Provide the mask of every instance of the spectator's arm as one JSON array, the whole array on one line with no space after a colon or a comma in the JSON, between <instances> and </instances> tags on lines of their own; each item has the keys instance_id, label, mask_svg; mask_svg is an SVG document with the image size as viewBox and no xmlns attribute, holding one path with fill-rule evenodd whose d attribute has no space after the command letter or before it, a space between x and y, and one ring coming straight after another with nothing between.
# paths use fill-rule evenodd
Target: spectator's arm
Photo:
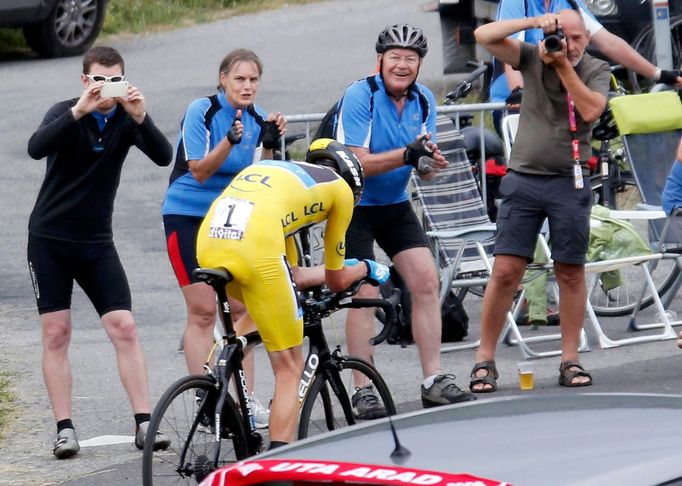
<instances>
[{"instance_id":1,"label":"spectator's arm","mask_svg":"<svg viewBox=\"0 0 682 486\"><path fill-rule=\"evenodd\" d=\"M591 89L581 80L576 72L566 58L566 62L561 66L556 68L558 74L566 90L570 93L575 104L575 108L585 122L592 123L596 121L602 113L606 107L607 97L602 93Z\"/></svg>"},{"instance_id":2,"label":"spectator's arm","mask_svg":"<svg viewBox=\"0 0 682 486\"><path fill-rule=\"evenodd\" d=\"M521 31L533 28L541 28L544 17L533 17L529 18L513 19L492 22L478 27L475 32L476 41L484 48L500 61L508 64L514 67L518 67L520 59L520 41L514 39L510 39L509 36Z\"/></svg>"},{"instance_id":3,"label":"spectator's arm","mask_svg":"<svg viewBox=\"0 0 682 486\"><path fill-rule=\"evenodd\" d=\"M510 91L511 92L514 88L519 87L523 88L523 78L521 72L512 68L509 64L504 64L504 71Z\"/></svg>"}]
</instances>

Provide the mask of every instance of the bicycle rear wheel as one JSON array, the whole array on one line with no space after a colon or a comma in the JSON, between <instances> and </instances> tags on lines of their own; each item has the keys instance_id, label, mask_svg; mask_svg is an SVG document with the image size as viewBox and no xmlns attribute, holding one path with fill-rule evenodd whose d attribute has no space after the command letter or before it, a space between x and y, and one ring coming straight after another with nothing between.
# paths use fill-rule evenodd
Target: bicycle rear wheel
<instances>
[{"instance_id":1,"label":"bicycle rear wheel","mask_svg":"<svg viewBox=\"0 0 682 486\"><path fill-rule=\"evenodd\" d=\"M337 358L338 362L327 367L319 369L312 383L304 401L300 417L298 438L304 438L355 424L362 421L356 414L351 401L356 389L352 375L354 371L362 375L367 383L371 385L378 399L378 406L385 409L385 414L392 415L396 413L395 406L388 387L376 369L360 359L347 358Z\"/></svg>"},{"instance_id":2,"label":"bicycle rear wheel","mask_svg":"<svg viewBox=\"0 0 682 486\"><path fill-rule=\"evenodd\" d=\"M603 282L611 275L599 274L588 275L587 282L590 300L596 315L604 317L616 317L630 314L634 311L644 285L644 278L642 274L642 269L638 266L630 266L618 270L622 284L615 288L606 291ZM658 293L661 298L669 291L678 278L681 278L680 270L674 259L663 259L656 262L656 266L651 271L652 277ZM654 303L653 293L647 288L640 305L640 309L646 308Z\"/></svg>"},{"instance_id":3,"label":"bicycle rear wheel","mask_svg":"<svg viewBox=\"0 0 682 486\"><path fill-rule=\"evenodd\" d=\"M172 385L160 399L151 417L144 450L142 468L144 486L197 484L215 469L214 463L217 447L220 447L217 468L224 466L248 456L247 441L241 417L237 410L233 400L229 394L222 411L221 441L217 442L214 427L211 423L219 393L212 378L202 375L195 375L182 378ZM171 445L166 451L154 451L152 447L154 436L159 429L171 439Z\"/></svg>"}]
</instances>

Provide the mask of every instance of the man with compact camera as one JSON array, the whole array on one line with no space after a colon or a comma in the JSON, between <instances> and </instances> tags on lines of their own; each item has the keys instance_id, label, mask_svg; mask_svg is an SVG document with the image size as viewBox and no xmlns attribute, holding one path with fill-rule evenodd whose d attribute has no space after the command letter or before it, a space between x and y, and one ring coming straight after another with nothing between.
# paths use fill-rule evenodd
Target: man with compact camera
<instances>
[{"instance_id":1,"label":"man with compact camera","mask_svg":"<svg viewBox=\"0 0 682 486\"><path fill-rule=\"evenodd\" d=\"M552 257L559 287L562 340L562 360L559 372L559 385L571 387L592 385L592 377L579 363L578 350L586 303L584 267L589 236L589 220L592 200L587 161L591 155L591 125L601 114L606 106L610 75L608 64L585 53L590 37L580 13L574 10L564 10L557 14L493 22L479 27L475 33L477 41L498 59L520 70L523 75L525 90L518 130L510 157L509 171L500 184L503 200L498 213L493 272L484 296L481 317L481 343L471 375L470 390L480 393L496 391L498 374L494 361L496 346L514 295L528 263L533 259L535 244L544 219L548 218L552 242ZM512 34L540 27L548 38L536 45L509 38Z\"/></svg>"},{"instance_id":2,"label":"man with compact camera","mask_svg":"<svg viewBox=\"0 0 682 486\"><path fill-rule=\"evenodd\" d=\"M28 144L28 154L36 160L47 158L45 177L29 221L28 263L42 328L43 356L43 374L58 430L52 453L60 459L75 455L80 449L71 417L72 376L68 353L72 329L71 298L74 280L84 290L98 313L104 328L115 348L120 378L129 398L135 418L135 445L142 450L150 415L149 392L144 358L131 310L131 296L126 276L114 245L112 231L112 213L123 164L131 146L135 145L160 167L169 165L172 158L172 147L147 114L142 92L124 82L124 60L116 50L108 47L94 47L84 55L81 79L83 91L80 97L57 103L49 110ZM154 448L167 448L171 442L162 434L157 434Z\"/></svg>"}]
</instances>

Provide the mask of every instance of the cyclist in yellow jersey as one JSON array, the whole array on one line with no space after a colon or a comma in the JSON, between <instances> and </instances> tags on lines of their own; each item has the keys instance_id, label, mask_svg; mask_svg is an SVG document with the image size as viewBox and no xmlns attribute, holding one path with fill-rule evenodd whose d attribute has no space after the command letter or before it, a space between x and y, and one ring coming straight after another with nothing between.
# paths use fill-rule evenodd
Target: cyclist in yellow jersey
<instances>
[{"instance_id":1,"label":"cyclist in yellow jersey","mask_svg":"<svg viewBox=\"0 0 682 486\"><path fill-rule=\"evenodd\" d=\"M238 329L247 329L251 319L259 331L269 355L275 376L275 389L270 418L271 449L294 439L298 409L297 388L303 368L301 348L303 337L303 320L296 293L297 284L303 287L325 283L334 291L342 291L364 277L381 284L388 278L388 267L367 259L362 266L356 259L344 265L345 249L345 232L350 222L354 206L361 197L364 179L361 165L353 153L343 145L331 139L321 139L313 142L306 156L306 162L264 161L248 167L238 174L212 205L199 230L197 240L198 262L203 267L225 267L235 279L227 285L228 294L246 304L248 315L236 325ZM324 273L321 268L296 271L296 253L292 235L298 230L326 220L324 252Z\"/></svg>"}]
</instances>

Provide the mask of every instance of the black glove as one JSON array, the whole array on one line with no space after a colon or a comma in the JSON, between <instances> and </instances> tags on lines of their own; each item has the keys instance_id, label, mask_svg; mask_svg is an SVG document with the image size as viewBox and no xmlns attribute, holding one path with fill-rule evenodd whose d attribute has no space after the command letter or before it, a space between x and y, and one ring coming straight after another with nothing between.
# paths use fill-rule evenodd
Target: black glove
<instances>
[{"instance_id":1,"label":"black glove","mask_svg":"<svg viewBox=\"0 0 682 486\"><path fill-rule=\"evenodd\" d=\"M262 132L262 136L261 141L264 149L275 149L279 147L280 141L281 136L276 122L272 121L265 121L261 127Z\"/></svg>"},{"instance_id":2,"label":"black glove","mask_svg":"<svg viewBox=\"0 0 682 486\"><path fill-rule=\"evenodd\" d=\"M523 92L523 88L522 88L518 86L512 90L509 96L505 99L506 104L511 105L517 105L521 103L522 99Z\"/></svg>"},{"instance_id":3,"label":"black glove","mask_svg":"<svg viewBox=\"0 0 682 486\"><path fill-rule=\"evenodd\" d=\"M434 152L426 145L426 137L422 137L417 140L407 145L403 154L403 162L407 165L412 165L415 169L419 169L419 160L421 156L432 157Z\"/></svg>"},{"instance_id":4,"label":"black glove","mask_svg":"<svg viewBox=\"0 0 682 486\"><path fill-rule=\"evenodd\" d=\"M236 145L240 143L242 138L241 134L237 135L236 124L238 120L236 117L230 129L227 133L226 136L228 140L232 145Z\"/></svg>"},{"instance_id":5,"label":"black glove","mask_svg":"<svg viewBox=\"0 0 682 486\"><path fill-rule=\"evenodd\" d=\"M680 71L676 70L661 70L658 82L670 85L674 85L677 81L677 77L680 76Z\"/></svg>"}]
</instances>

